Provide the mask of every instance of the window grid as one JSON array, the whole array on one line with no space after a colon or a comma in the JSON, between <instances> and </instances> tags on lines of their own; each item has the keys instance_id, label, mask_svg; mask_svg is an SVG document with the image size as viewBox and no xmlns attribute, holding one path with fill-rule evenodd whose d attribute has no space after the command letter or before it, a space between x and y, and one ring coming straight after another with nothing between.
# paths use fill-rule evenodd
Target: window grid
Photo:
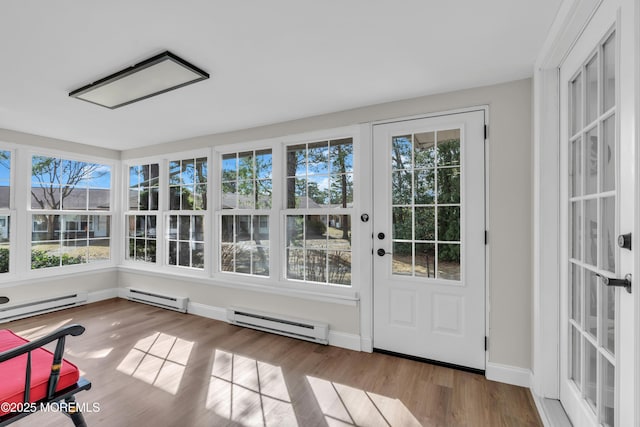
<instances>
[{"instance_id":1,"label":"window grid","mask_svg":"<svg viewBox=\"0 0 640 427\"><path fill-rule=\"evenodd\" d=\"M207 207L208 162L207 157L191 157L180 160L172 160L168 162L168 210L165 223L167 229L165 263L170 266L200 270L204 270L205 226L205 215Z\"/></svg>"},{"instance_id":2,"label":"window grid","mask_svg":"<svg viewBox=\"0 0 640 427\"><path fill-rule=\"evenodd\" d=\"M159 190L160 186L159 179L159 163L150 163L152 164L135 165L129 167L129 198L128 202L129 210L138 211L157 211L159 206Z\"/></svg>"},{"instance_id":3,"label":"window grid","mask_svg":"<svg viewBox=\"0 0 640 427\"><path fill-rule=\"evenodd\" d=\"M78 264L83 264L111 260L111 228L111 167L107 165L48 156L32 155L30 219L32 231L31 238L31 270Z\"/></svg>"},{"instance_id":4,"label":"window grid","mask_svg":"<svg viewBox=\"0 0 640 427\"><path fill-rule=\"evenodd\" d=\"M128 225L128 248L125 259L152 263L156 263L157 243L157 215L126 215L126 222Z\"/></svg>"},{"instance_id":5,"label":"window grid","mask_svg":"<svg viewBox=\"0 0 640 427\"><path fill-rule=\"evenodd\" d=\"M10 269L10 248L11 216L11 159L11 152L7 150L0 150L0 273L8 273Z\"/></svg>"},{"instance_id":6,"label":"window grid","mask_svg":"<svg viewBox=\"0 0 640 427\"><path fill-rule=\"evenodd\" d=\"M284 274L286 279L328 285L351 286L352 273L351 222L354 192L353 187L353 138L334 139L286 146L286 182L284 220L286 240L284 251Z\"/></svg>"},{"instance_id":7,"label":"window grid","mask_svg":"<svg viewBox=\"0 0 640 427\"><path fill-rule=\"evenodd\" d=\"M393 227L392 234L394 261L392 268L394 275L460 280L461 250L462 242L460 232L462 202L461 197L460 129L447 129L397 136L393 137L391 158L392 164L392 208Z\"/></svg>"},{"instance_id":8,"label":"window grid","mask_svg":"<svg viewBox=\"0 0 640 427\"><path fill-rule=\"evenodd\" d=\"M204 270L204 214L169 214L167 222L169 230L166 239L168 248L166 259L167 265Z\"/></svg>"},{"instance_id":9,"label":"window grid","mask_svg":"<svg viewBox=\"0 0 640 427\"><path fill-rule=\"evenodd\" d=\"M207 210L207 158L204 157L179 160L173 160L169 162L169 210L173 211L202 210Z\"/></svg>"},{"instance_id":10,"label":"window grid","mask_svg":"<svg viewBox=\"0 0 640 427\"><path fill-rule=\"evenodd\" d=\"M270 218L273 191L272 176L273 161L271 148L222 154L221 159L221 211L219 217L220 234L219 259L219 268L221 272L266 277L270 277Z\"/></svg>"}]
</instances>

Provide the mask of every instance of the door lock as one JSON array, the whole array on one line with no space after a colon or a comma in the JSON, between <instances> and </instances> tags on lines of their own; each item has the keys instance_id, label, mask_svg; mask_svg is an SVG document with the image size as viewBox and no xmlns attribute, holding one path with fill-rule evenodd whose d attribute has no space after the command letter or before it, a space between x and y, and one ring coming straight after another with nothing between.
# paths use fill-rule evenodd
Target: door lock
<instances>
[{"instance_id":1,"label":"door lock","mask_svg":"<svg viewBox=\"0 0 640 427\"><path fill-rule=\"evenodd\" d=\"M378 239L383 240L385 238L385 234L383 232L379 232L377 235Z\"/></svg>"},{"instance_id":2,"label":"door lock","mask_svg":"<svg viewBox=\"0 0 640 427\"><path fill-rule=\"evenodd\" d=\"M632 237L631 233L626 233L628 234L622 234L618 236L618 247L630 250L632 249L632 241L631 237Z\"/></svg>"},{"instance_id":3,"label":"door lock","mask_svg":"<svg viewBox=\"0 0 640 427\"><path fill-rule=\"evenodd\" d=\"M632 276L631 274L627 274L624 279L610 278L596 273L597 276L602 280L603 284L607 286L624 287L628 293L631 293Z\"/></svg>"}]
</instances>

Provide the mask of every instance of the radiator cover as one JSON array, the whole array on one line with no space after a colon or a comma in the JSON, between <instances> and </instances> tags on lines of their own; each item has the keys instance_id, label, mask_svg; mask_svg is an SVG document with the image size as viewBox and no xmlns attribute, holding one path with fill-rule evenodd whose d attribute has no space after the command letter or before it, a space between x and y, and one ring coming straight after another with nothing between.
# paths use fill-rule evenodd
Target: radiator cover
<instances>
[{"instance_id":1,"label":"radiator cover","mask_svg":"<svg viewBox=\"0 0 640 427\"><path fill-rule=\"evenodd\" d=\"M250 309L231 307L227 309L227 319L229 323L236 325L290 337L314 342L324 344L328 344L328 335L329 327L327 323L318 322L295 318L287 317L276 314L257 311Z\"/></svg>"}]
</instances>

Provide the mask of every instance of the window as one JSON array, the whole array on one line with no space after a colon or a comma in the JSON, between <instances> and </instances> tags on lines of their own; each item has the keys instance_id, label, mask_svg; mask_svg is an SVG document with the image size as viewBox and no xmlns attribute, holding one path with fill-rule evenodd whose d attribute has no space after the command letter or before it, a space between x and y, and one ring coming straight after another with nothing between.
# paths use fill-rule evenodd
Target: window
<instances>
[{"instance_id":1,"label":"window","mask_svg":"<svg viewBox=\"0 0 640 427\"><path fill-rule=\"evenodd\" d=\"M156 163L153 164L139 165L129 167L129 210L136 210L145 211L158 209L159 183L159 165Z\"/></svg>"},{"instance_id":2,"label":"window","mask_svg":"<svg viewBox=\"0 0 640 427\"><path fill-rule=\"evenodd\" d=\"M126 223L128 227L128 250L125 256L127 260L155 263L157 258L157 238L156 233L158 222L159 193L160 189L159 176L159 163L129 166L128 206L130 213L126 215ZM142 211L139 213L134 213L130 211Z\"/></svg>"},{"instance_id":3,"label":"window","mask_svg":"<svg viewBox=\"0 0 640 427\"><path fill-rule=\"evenodd\" d=\"M10 201L11 185L10 175L11 169L11 153L8 151L0 151L0 273L5 273L9 272L10 246L10 211L11 205Z\"/></svg>"},{"instance_id":4,"label":"window","mask_svg":"<svg viewBox=\"0 0 640 427\"><path fill-rule=\"evenodd\" d=\"M301 144L288 146L286 152L286 244L285 251L287 279L338 285L351 285L351 218L353 203L353 143L351 138Z\"/></svg>"},{"instance_id":5,"label":"window","mask_svg":"<svg viewBox=\"0 0 640 427\"><path fill-rule=\"evenodd\" d=\"M111 194L111 166L72 160L42 156L32 156L31 196L32 226L31 253L32 259L31 268L35 269L110 260Z\"/></svg>"},{"instance_id":6,"label":"window","mask_svg":"<svg viewBox=\"0 0 640 427\"><path fill-rule=\"evenodd\" d=\"M127 215L129 250L126 256L126 259L156 263L156 234L157 216L153 215Z\"/></svg>"},{"instance_id":7,"label":"window","mask_svg":"<svg viewBox=\"0 0 640 427\"><path fill-rule=\"evenodd\" d=\"M224 272L240 273L258 276L270 276L269 262L270 240L269 216L272 204L272 151L269 149L227 154L222 155L221 199L222 215L220 215L221 238L220 253L220 269Z\"/></svg>"},{"instance_id":8,"label":"window","mask_svg":"<svg viewBox=\"0 0 640 427\"><path fill-rule=\"evenodd\" d=\"M204 215L207 208L207 177L208 173L206 157L169 161L169 213L167 223L167 265L204 269Z\"/></svg>"}]
</instances>

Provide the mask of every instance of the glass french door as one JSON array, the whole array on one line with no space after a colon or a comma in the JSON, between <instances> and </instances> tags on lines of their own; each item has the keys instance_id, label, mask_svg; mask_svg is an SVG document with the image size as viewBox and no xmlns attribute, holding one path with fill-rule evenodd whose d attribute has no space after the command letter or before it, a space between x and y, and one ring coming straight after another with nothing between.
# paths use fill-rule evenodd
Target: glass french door
<instances>
[{"instance_id":1,"label":"glass french door","mask_svg":"<svg viewBox=\"0 0 640 427\"><path fill-rule=\"evenodd\" d=\"M617 233L616 155L616 129L615 76L616 34L613 30L596 48L569 83L570 116L569 123L570 168L569 185L570 238L569 242L569 291L570 301L568 325L569 331L570 379L600 423L613 427L615 418L616 326L616 306L615 287L603 286L601 277L616 276Z\"/></svg>"},{"instance_id":2,"label":"glass french door","mask_svg":"<svg viewBox=\"0 0 640 427\"><path fill-rule=\"evenodd\" d=\"M632 253L617 236L633 231L634 170L632 140L621 137L627 119L621 106L629 105L622 89L630 81L621 79L621 32L619 22L620 7L624 0L605 0L596 11L560 68L561 138L564 157L565 185L561 191L564 208L562 218L565 225L566 236L563 254L560 337L561 361L560 400L574 426L613 426L634 425L634 346L633 297L624 286L626 276L634 270Z\"/></svg>"}]
</instances>

